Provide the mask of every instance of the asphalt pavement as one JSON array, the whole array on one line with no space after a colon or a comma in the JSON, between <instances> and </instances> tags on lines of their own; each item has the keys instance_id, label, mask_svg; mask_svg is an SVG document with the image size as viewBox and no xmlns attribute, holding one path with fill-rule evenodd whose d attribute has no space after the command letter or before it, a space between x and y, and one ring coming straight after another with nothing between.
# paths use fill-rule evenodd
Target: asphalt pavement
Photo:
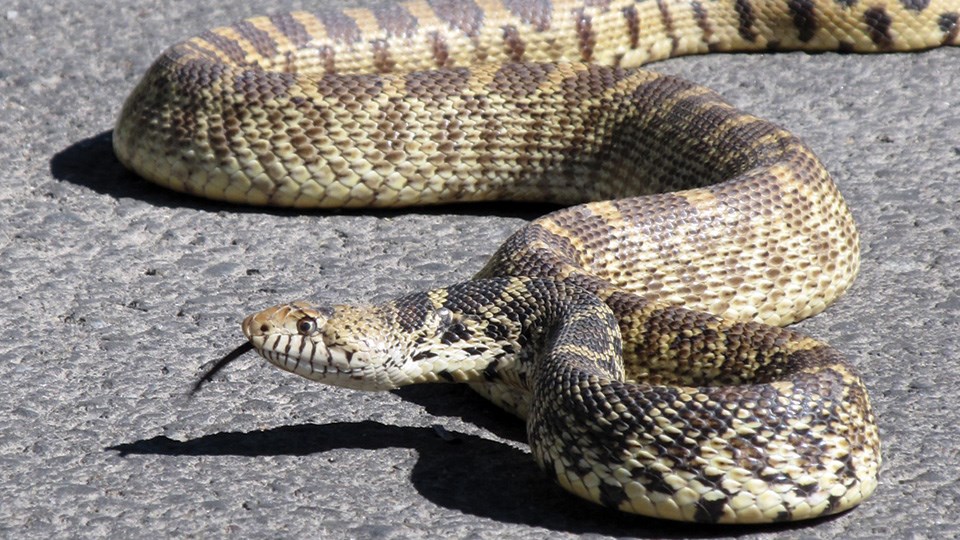
<instances>
[{"instance_id":1,"label":"asphalt pavement","mask_svg":"<svg viewBox=\"0 0 960 540\"><path fill-rule=\"evenodd\" d=\"M205 366L241 342L239 323L246 314L286 300L373 301L469 278L508 234L541 209L529 206L492 205L371 213L307 213L242 208L190 198L150 185L121 168L110 150L110 130L124 98L155 56L176 40L245 16L305 6L306 2L268 0L6 1L0 8L0 419L0 536L13 538L126 537L432 538L704 537L787 538L942 538L960 535L960 321L960 48L880 56L785 54L723 55L678 59L649 66L711 86L739 106L784 125L808 141L834 175L861 228L863 255L862 271L852 289L834 306L798 327L843 351L859 366L870 390L885 446L881 483L875 496L851 512L814 522L766 528L714 528L678 525L614 513L576 500L542 477L530 458L521 425L460 386L438 385L385 393L361 393L322 386L277 370L251 356L229 367L192 400L185 394Z\"/></svg>"}]
</instances>

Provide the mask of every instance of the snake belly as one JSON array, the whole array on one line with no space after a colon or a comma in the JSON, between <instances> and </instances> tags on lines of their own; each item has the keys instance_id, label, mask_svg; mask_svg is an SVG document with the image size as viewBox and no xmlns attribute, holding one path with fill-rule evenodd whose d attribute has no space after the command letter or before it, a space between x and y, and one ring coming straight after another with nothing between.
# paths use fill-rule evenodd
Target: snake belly
<instances>
[{"instance_id":1,"label":"snake belly","mask_svg":"<svg viewBox=\"0 0 960 540\"><path fill-rule=\"evenodd\" d=\"M859 266L857 227L828 173L806 145L784 129L736 109L702 86L633 67L662 58L715 51L903 51L957 44L959 0L844 2L820 0L753 1L601 0L413 0L362 7L337 7L254 18L177 43L153 64L126 102L114 131L114 151L122 163L148 180L186 193L246 204L330 208L422 205L458 201L533 200L575 205L535 220L511 236L473 281L366 307L284 304L246 318L242 330L258 352L276 365L316 380L367 390L438 381L466 382L500 406L526 419L534 459L561 487L590 501L638 514L685 521L748 523L804 519L847 510L874 492L881 460L877 428L862 381L843 356L823 343L779 327L820 312L849 286Z\"/></svg>"}]
</instances>

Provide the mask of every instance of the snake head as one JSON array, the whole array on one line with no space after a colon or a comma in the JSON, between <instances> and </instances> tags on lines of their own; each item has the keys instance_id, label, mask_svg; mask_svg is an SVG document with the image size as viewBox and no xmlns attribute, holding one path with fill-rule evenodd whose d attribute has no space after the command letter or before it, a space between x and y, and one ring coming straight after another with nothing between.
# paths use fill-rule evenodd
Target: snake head
<instances>
[{"instance_id":1,"label":"snake head","mask_svg":"<svg viewBox=\"0 0 960 540\"><path fill-rule=\"evenodd\" d=\"M359 306L341 305L318 307L302 301L272 307L248 317L242 323L243 331L253 349L277 367L319 382L361 390L386 390L421 382L467 382L484 377L483 372L490 360L484 356L495 358L500 366L507 365L506 354L494 339L471 327L478 321L476 317L437 306L428 294L415 294L377 306Z\"/></svg>"},{"instance_id":2,"label":"snake head","mask_svg":"<svg viewBox=\"0 0 960 540\"><path fill-rule=\"evenodd\" d=\"M339 306L316 307L306 302L299 301L269 308L246 318L242 324L243 332L255 350L264 358L278 367L310 379L334 385L363 390L378 390L396 387L383 376L382 364L389 349L375 330L379 325L361 324L376 316L376 308L369 307ZM362 325L364 332L357 331Z\"/></svg>"}]
</instances>

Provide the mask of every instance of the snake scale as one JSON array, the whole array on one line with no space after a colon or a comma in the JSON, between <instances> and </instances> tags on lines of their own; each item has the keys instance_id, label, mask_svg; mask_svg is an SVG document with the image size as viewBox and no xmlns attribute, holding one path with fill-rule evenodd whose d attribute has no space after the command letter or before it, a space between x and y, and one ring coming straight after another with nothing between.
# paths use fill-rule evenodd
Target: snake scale
<instances>
[{"instance_id":1,"label":"snake scale","mask_svg":"<svg viewBox=\"0 0 960 540\"><path fill-rule=\"evenodd\" d=\"M820 312L850 285L859 265L855 222L825 169L805 144L785 130L734 108L706 88L632 67L660 58L716 51L906 51L958 42L958 0L411 0L357 7L335 7L256 18L206 32L164 51L127 100L114 131L114 149L121 162L147 179L187 193L242 203L304 207L397 206L500 199L548 201L572 206L531 222L508 239L474 280L372 306L285 304L248 317L241 325L248 341L215 369L251 348L283 369L329 384L372 390L433 381L466 382L500 406L525 419L532 453L540 467L566 490L591 501L628 512L683 521L750 523L805 519L849 509L875 491L881 459L878 432L863 383L838 351L781 326Z\"/></svg>"}]
</instances>

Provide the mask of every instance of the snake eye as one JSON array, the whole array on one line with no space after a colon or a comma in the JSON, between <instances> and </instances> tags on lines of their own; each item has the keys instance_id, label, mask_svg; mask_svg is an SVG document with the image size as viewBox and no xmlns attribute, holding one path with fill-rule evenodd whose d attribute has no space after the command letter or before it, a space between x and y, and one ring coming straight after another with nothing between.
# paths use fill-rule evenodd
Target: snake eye
<instances>
[{"instance_id":1,"label":"snake eye","mask_svg":"<svg viewBox=\"0 0 960 540\"><path fill-rule=\"evenodd\" d=\"M297 329L300 334L305 335L310 335L317 331L317 324L316 319L310 317L306 317L297 322Z\"/></svg>"}]
</instances>

